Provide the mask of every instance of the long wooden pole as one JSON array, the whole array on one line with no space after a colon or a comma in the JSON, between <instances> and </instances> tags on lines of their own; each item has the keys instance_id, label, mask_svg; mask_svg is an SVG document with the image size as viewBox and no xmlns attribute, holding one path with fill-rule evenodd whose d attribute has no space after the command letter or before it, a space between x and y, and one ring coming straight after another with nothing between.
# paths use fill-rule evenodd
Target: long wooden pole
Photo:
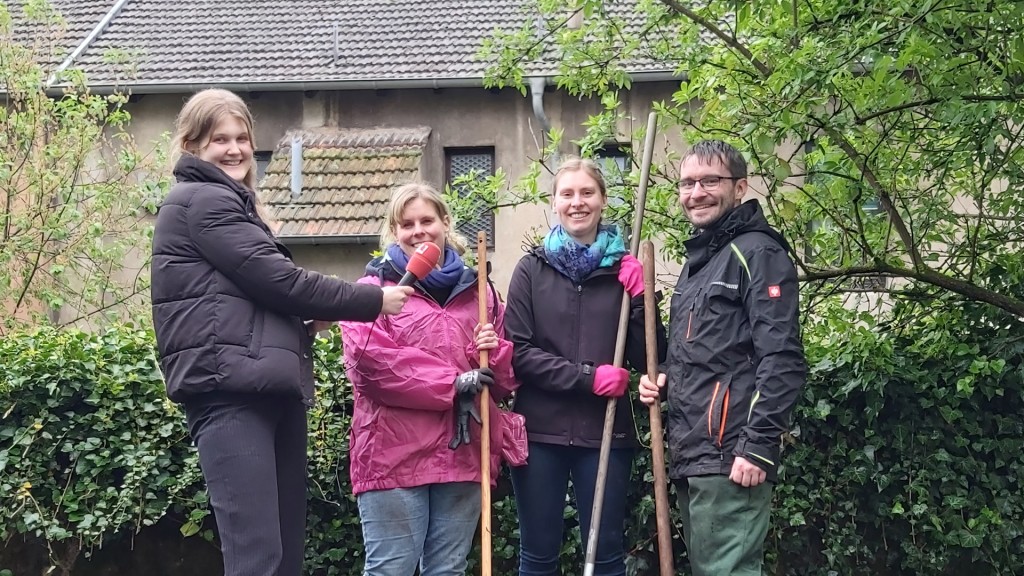
<instances>
[{"instance_id":1,"label":"long wooden pole","mask_svg":"<svg viewBox=\"0 0 1024 576\"><path fill-rule=\"evenodd\" d=\"M652 466L654 477L655 498L660 576L674 576L668 495L668 488L660 402L656 402L650 406L649 416L651 433ZM655 269L654 246L651 241L645 240L641 247L642 262L644 274L645 331L646 345L647 375L651 382L656 382L658 377L657 306L655 296Z\"/></svg>"},{"instance_id":2,"label":"long wooden pole","mask_svg":"<svg viewBox=\"0 0 1024 576\"><path fill-rule=\"evenodd\" d=\"M617 398L609 398L606 409L598 466L590 526L588 533L584 571L584 576L593 576L597 551L597 547L609 458L617 404ZM638 250L645 208L647 187L649 178L657 121L656 113L652 111L649 115L641 168L641 174L637 194L634 218L630 241L630 254L636 257ZM624 290L614 354L614 365L620 368L623 364L630 307L630 297Z\"/></svg>"},{"instance_id":3,"label":"long wooden pole","mask_svg":"<svg viewBox=\"0 0 1024 576\"><path fill-rule=\"evenodd\" d=\"M484 386L480 394L481 438L480 446L481 470L481 566L482 576L491 576L492 537L491 524L490 421L489 411L490 397L488 387ZM487 239L486 232L480 231L477 238L478 296L479 323L483 325L488 322L487 305ZM479 367L489 368L488 350L479 350Z\"/></svg>"}]
</instances>

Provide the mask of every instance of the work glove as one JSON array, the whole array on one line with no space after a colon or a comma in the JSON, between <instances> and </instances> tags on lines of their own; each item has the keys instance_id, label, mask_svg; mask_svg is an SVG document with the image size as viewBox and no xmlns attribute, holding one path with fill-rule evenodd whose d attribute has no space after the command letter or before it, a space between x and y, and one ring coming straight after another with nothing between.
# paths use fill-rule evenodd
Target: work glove
<instances>
[{"instance_id":1,"label":"work glove","mask_svg":"<svg viewBox=\"0 0 1024 576\"><path fill-rule=\"evenodd\" d=\"M644 293L644 287L643 268L641 263L633 256L627 254L621 259L618 277L619 282L623 285L630 297L634 298Z\"/></svg>"},{"instance_id":2,"label":"work glove","mask_svg":"<svg viewBox=\"0 0 1024 576\"><path fill-rule=\"evenodd\" d=\"M593 392L597 395L617 398L622 396L625 392L629 379L629 372L622 368L606 364L598 366L594 374L593 387Z\"/></svg>"},{"instance_id":3,"label":"work glove","mask_svg":"<svg viewBox=\"0 0 1024 576\"><path fill-rule=\"evenodd\" d=\"M460 393L456 395L454 410L454 434L448 446L453 450L457 449L461 444L470 444L469 419L471 416L477 423L482 425L482 421L475 405L476 393Z\"/></svg>"},{"instance_id":4,"label":"work glove","mask_svg":"<svg viewBox=\"0 0 1024 576\"><path fill-rule=\"evenodd\" d=\"M456 391L454 408L454 434L449 444L449 448L454 450L462 444L470 444L469 419L471 417L479 424L483 424L475 405L475 398L482 390L484 386L491 386L494 382L494 372L488 368L482 368L462 373L454 380L453 385Z\"/></svg>"},{"instance_id":5,"label":"work glove","mask_svg":"<svg viewBox=\"0 0 1024 576\"><path fill-rule=\"evenodd\" d=\"M458 376L453 383L457 395L466 394L475 395L481 392L484 386L491 386L494 382L494 372L489 368L482 368L462 373Z\"/></svg>"}]
</instances>

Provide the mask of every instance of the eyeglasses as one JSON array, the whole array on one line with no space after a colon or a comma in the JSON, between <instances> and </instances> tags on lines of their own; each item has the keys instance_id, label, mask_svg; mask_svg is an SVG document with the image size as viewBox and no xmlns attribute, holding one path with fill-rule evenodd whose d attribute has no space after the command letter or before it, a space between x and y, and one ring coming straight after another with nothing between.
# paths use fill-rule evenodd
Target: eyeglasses
<instances>
[{"instance_id":1,"label":"eyeglasses","mask_svg":"<svg viewBox=\"0 0 1024 576\"><path fill-rule=\"evenodd\" d=\"M679 191L688 193L693 191L698 182L705 191L713 191L719 188L723 180L741 180L745 177L721 176L708 176L698 179L684 179L679 181L678 186Z\"/></svg>"}]
</instances>

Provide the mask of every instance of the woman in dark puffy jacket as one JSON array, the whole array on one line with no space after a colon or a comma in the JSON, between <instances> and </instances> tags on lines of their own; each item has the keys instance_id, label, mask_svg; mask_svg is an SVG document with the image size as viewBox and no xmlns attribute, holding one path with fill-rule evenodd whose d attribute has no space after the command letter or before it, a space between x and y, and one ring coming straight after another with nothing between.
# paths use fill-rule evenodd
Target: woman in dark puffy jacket
<instances>
[{"instance_id":1,"label":"woman in dark puffy jacket","mask_svg":"<svg viewBox=\"0 0 1024 576\"><path fill-rule=\"evenodd\" d=\"M170 399L183 405L192 439L196 443L221 542L225 576L298 576L302 571L305 533L307 409L314 402L310 331L323 325L321 321L366 320L400 311L411 289L358 286L297 267L261 217L255 187L251 114L237 94L212 88L198 93L188 100L178 117L172 145L176 183L159 209L153 240L151 301L160 363Z\"/></svg>"},{"instance_id":2,"label":"woman in dark puffy jacket","mask_svg":"<svg viewBox=\"0 0 1024 576\"><path fill-rule=\"evenodd\" d=\"M590 526L604 417L608 398L624 395L630 374L612 363L624 288L632 298L625 353L632 368L645 370L645 347L642 266L629 255L617 228L600 222L608 199L600 169L591 160L567 159L555 174L552 203L559 222L538 246L520 260L510 281L506 317L506 333L514 347L513 369L520 383L513 410L525 416L529 451L527 465L512 469L520 532L520 576L558 576L566 495L570 478L576 498L581 532L585 542ZM617 403L595 564L595 576L625 576L623 527L626 510L626 497L634 451L638 445L630 403L624 401ZM666 346L664 327L658 326L659 358L664 358Z\"/></svg>"}]
</instances>

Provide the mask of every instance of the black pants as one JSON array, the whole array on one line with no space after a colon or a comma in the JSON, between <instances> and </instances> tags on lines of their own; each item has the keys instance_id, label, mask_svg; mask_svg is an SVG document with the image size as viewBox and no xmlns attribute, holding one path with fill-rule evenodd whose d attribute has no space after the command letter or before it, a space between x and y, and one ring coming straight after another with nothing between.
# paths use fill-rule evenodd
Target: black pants
<instances>
[{"instance_id":1,"label":"black pants","mask_svg":"<svg viewBox=\"0 0 1024 576\"><path fill-rule=\"evenodd\" d=\"M301 576L304 555L306 508L306 455L307 435L306 408L299 399L255 396L207 399L184 404L191 437L198 447L200 464L207 486L221 544L225 576Z\"/></svg>"}]
</instances>

